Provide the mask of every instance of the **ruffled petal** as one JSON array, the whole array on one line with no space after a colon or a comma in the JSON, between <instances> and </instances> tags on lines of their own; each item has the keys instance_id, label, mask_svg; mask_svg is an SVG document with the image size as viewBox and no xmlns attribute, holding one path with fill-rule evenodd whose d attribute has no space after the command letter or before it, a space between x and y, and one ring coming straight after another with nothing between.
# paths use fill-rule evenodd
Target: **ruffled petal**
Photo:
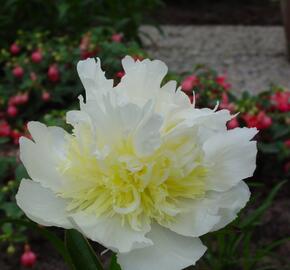
<instances>
[{"instance_id":1,"label":"ruffled petal","mask_svg":"<svg viewBox=\"0 0 290 270\"><path fill-rule=\"evenodd\" d=\"M249 141L256 135L257 131L255 128L250 129L248 128L237 128L235 129L220 133L210 137L203 145L203 149L205 154L204 161L208 169L208 174L206 186L208 190L225 191L236 185L240 181L253 175L256 165L256 158L257 150L255 141Z\"/></svg>"},{"instance_id":2,"label":"ruffled petal","mask_svg":"<svg viewBox=\"0 0 290 270\"><path fill-rule=\"evenodd\" d=\"M154 245L148 247L136 249L128 253L118 253L118 261L123 270L164 270L179 270L194 264L206 252L206 248L198 238L184 237L173 232L158 225L153 225L152 230L148 233L148 237L150 237L154 243Z\"/></svg>"},{"instance_id":3,"label":"ruffled petal","mask_svg":"<svg viewBox=\"0 0 290 270\"><path fill-rule=\"evenodd\" d=\"M72 225L68 219L65 211L66 205L66 201L63 199L58 197L50 190L41 186L40 184L30 180L23 179L20 184L19 189L16 195L16 200L18 205L30 219L39 224L46 226L55 226L65 228L67 229L72 228Z\"/></svg>"},{"instance_id":4,"label":"ruffled petal","mask_svg":"<svg viewBox=\"0 0 290 270\"><path fill-rule=\"evenodd\" d=\"M134 61L130 56L126 56L122 61L123 66L125 71L125 74L120 83L116 86L115 90L118 92L122 92L133 102L139 105L144 105L149 99L156 98L160 89L161 83L168 70L167 66L161 61L157 60L152 61L148 59L141 61Z\"/></svg>"},{"instance_id":5,"label":"ruffled petal","mask_svg":"<svg viewBox=\"0 0 290 270\"><path fill-rule=\"evenodd\" d=\"M225 226L231 222L237 217L237 213L245 206L250 197L250 192L247 185L243 182L240 183L226 192L208 192L203 199L193 201L193 200L187 202L189 211L179 214L175 217L176 221L167 226L173 231L185 236L197 237L205 234L211 231L217 230Z\"/></svg>"},{"instance_id":6,"label":"ruffled petal","mask_svg":"<svg viewBox=\"0 0 290 270\"><path fill-rule=\"evenodd\" d=\"M236 219L237 215L241 209L245 207L246 203L249 201L251 193L247 185L242 181L239 184L228 191L223 193L212 192L209 199L214 199L218 201L219 206L218 215L221 217L219 223L215 224L211 231L215 231L220 229L224 227L230 223L235 219Z\"/></svg>"},{"instance_id":7,"label":"ruffled petal","mask_svg":"<svg viewBox=\"0 0 290 270\"><path fill-rule=\"evenodd\" d=\"M38 122L29 122L28 128L33 138L34 142L24 137L20 137L20 158L24 165L28 173L33 180L40 183L45 187L50 188L55 191L59 190L62 184L63 180L60 174L57 169L60 160L62 160L65 156L65 137L69 135L63 129L56 127L46 127L45 125Z\"/></svg>"},{"instance_id":8,"label":"ruffled petal","mask_svg":"<svg viewBox=\"0 0 290 270\"><path fill-rule=\"evenodd\" d=\"M98 101L98 100L103 94L107 92L113 88L113 80L107 80L101 68L101 62L99 58L98 57L96 61L94 58L89 58L85 60L83 60L78 62L77 67L77 69L79 76L86 91L86 100L94 100Z\"/></svg>"}]
</instances>

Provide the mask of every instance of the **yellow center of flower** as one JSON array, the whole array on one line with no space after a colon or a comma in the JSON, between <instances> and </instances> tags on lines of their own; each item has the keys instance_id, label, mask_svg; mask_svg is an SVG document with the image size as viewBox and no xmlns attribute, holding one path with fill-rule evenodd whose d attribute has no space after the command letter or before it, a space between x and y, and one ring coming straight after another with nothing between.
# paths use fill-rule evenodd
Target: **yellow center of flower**
<instances>
[{"instance_id":1,"label":"yellow center of flower","mask_svg":"<svg viewBox=\"0 0 290 270\"><path fill-rule=\"evenodd\" d=\"M174 218L184 207L182 203L185 199L195 199L203 196L205 191L205 181L206 169L200 165L201 154L196 151L196 147L189 137L182 136L177 140L165 143L151 155L144 157L138 157L135 153L132 140L128 137L107 151L106 155L100 157L96 152L92 152L93 139L91 134L87 131L85 141L75 137L70 137L65 160L61 162L59 169L66 179L63 190L58 195L69 200L68 212L83 211L100 216L109 216L120 215L124 223L128 223L133 228L137 230L154 220L161 224L172 222Z\"/></svg>"}]
</instances>

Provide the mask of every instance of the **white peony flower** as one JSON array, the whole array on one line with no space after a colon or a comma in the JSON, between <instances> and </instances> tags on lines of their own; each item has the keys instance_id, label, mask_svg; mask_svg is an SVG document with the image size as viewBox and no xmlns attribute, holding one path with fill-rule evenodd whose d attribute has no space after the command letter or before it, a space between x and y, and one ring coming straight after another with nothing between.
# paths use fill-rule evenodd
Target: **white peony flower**
<instances>
[{"instance_id":1,"label":"white peony flower","mask_svg":"<svg viewBox=\"0 0 290 270\"><path fill-rule=\"evenodd\" d=\"M113 87L113 81L106 79L100 65L100 60L90 59L78 63L77 70L86 91L86 103L80 97L80 110L67 112L67 122L73 126L73 135L58 127L48 127L38 122L30 122L28 127L34 141L22 137L20 141L20 157L32 180L22 179L16 198L18 204L30 219L45 226L56 226L66 228L75 228L89 238L118 253L118 260L123 270L178 270L194 264L207 250L198 237L209 232L220 229L235 219L240 209L244 207L250 196L248 186L241 180L252 175L255 168L256 142L250 140L257 134L257 129L241 128L227 130L226 124L232 117L228 110L195 109L185 94L176 85L176 81L171 81L161 87L161 82L167 72L167 67L163 62L156 60L135 61L127 55L122 62L126 74L117 86Z\"/></svg>"}]
</instances>

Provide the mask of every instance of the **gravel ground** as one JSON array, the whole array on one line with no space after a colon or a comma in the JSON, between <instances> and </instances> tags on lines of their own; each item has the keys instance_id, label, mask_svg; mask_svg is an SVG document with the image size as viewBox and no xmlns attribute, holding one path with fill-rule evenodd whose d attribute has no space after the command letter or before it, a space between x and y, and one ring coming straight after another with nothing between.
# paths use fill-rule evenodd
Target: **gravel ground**
<instances>
[{"instance_id":1,"label":"gravel ground","mask_svg":"<svg viewBox=\"0 0 290 270\"><path fill-rule=\"evenodd\" d=\"M178 73L191 70L196 64L205 64L218 70L219 72L228 74L229 80L238 93L244 90L249 90L254 93L258 93L266 88L272 83L282 85L290 88L290 64L287 60L285 49L285 41L283 28L279 26L264 27L260 26L162 26L163 34L159 33L155 28L148 26L143 26L140 30L151 36L152 40L150 40L144 36L143 40L146 48L151 56L165 61L168 65L169 69Z\"/></svg>"}]
</instances>

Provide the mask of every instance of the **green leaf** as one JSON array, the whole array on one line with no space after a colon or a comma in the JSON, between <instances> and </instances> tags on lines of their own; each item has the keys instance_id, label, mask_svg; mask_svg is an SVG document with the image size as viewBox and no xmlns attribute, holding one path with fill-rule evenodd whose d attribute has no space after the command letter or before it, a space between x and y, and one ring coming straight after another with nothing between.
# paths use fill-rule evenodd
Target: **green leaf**
<instances>
[{"instance_id":1,"label":"green leaf","mask_svg":"<svg viewBox=\"0 0 290 270\"><path fill-rule=\"evenodd\" d=\"M73 230L67 230L65 236L65 242L68 252L69 252L73 262L75 269L98 270L103 270L103 268L101 264L94 251L85 237L80 233L75 230L71 229Z\"/></svg>"},{"instance_id":2,"label":"green leaf","mask_svg":"<svg viewBox=\"0 0 290 270\"><path fill-rule=\"evenodd\" d=\"M116 254L113 254L111 259L110 268L108 269L113 270L121 270L121 268L117 261L117 257Z\"/></svg>"}]
</instances>

